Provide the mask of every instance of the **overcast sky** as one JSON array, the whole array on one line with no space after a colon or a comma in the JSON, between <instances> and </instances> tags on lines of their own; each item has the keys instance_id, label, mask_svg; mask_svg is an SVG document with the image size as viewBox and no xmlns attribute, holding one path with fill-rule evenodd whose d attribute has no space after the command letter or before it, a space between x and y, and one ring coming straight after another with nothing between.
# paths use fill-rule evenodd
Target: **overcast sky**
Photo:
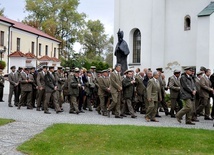
<instances>
[{"instance_id":1,"label":"overcast sky","mask_svg":"<svg viewBox=\"0 0 214 155\"><path fill-rule=\"evenodd\" d=\"M113 33L114 13L114 0L80 0L80 4L78 10L79 12L83 12L87 14L88 19L96 20L98 19L104 24L105 28L107 34L112 35ZM23 20L26 15L27 17L27 15L24 11L25 4L25 0L0 0L0 4L1 9L3 7L5 8L4 13L6 17L14 20L19 21Z\"/></svg>"}]
</instances>

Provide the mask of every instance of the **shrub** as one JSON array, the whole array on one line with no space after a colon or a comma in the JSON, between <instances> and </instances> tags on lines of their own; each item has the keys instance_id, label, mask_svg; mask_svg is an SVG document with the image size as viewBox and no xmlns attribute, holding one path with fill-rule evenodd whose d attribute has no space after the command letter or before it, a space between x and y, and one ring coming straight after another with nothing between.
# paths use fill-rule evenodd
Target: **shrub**
<instances>
[{"instance_id":1,"label":"shrub","mask_svg":"<svg viewBox=\"0 0 214 155\"><path fill-rule=\"evenodd\" d=\"M1 60L0 61L0 69L5 69L6 65L6 62Z\"/></svg>"}]
</instances>

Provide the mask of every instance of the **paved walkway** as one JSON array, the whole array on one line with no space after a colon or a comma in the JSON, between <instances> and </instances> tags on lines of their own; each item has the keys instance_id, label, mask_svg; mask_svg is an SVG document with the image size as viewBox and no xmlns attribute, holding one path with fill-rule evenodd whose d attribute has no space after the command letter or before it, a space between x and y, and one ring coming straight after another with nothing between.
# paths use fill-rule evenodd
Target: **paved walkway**
<instances>
[{"instance_id":1,"label":"paved walkway","mask_svg":"<svg viewBox=\"0 0 214 155\"><path fill-rule=\"evenodd\" d=\"M0 154L10 155L14 155L21 154L15 150L16 147L25 141L31 138L35 135L41 132L46 128L51 125L55 123L61 123L84 124L91 124L114 125L129 125L146 126L169 127L195 128L201 129L214 130L213 121L203 120L203 116L199 118L200 122L197 122L195 126L185 125L184 121L180 124L173 118L164 115L164 112L159 114L163 116L157 120L161 121L156 123L152 122L146 122L143 115L138 113L137 116L139 116L135 119L130 118L130 116L122 119L115 119L112 115L111 118L105 117L97 114L95 110L93 112L85 111L85 113L81 113L78 115L73 114L69 114L69 104L63 104L64 112L57 114L51 109L50 110L51 114L49 116L42 111L39 112L35 109L31 110L27 110L26 107L21 107L21 110L17 110L17 107L8 108L8 102L1 102L0 105L0 118L7 118L16 120L16 122L5 125L0 127ZM4 98L5 101L7 100L7 95L5 95Z\"/></svg>"}]
</instances>

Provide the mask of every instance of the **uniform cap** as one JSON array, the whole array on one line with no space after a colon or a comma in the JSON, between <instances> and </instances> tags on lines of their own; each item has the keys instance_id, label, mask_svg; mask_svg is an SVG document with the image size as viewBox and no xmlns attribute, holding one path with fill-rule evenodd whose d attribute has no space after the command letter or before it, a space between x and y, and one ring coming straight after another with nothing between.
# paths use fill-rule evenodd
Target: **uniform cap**
<instances>
[{"instance_id":1,"label":"uniform cap","mask_svg":"<svg viewBox=\"0 0 214 155\"><path fill-rule=\"evenodd\" d=\"M174 73L180 73L182 71L178 70L174 70Z\"/></svg>"},{"instance_id":2,"label":"uniform cap","mask_svg":"<svg viewBox=\"0 0 214 155\"><path fill-rule=\"evenodd\" d=\"M201 71L197 72L197 75L202 75L203 73L204 72Z\"/></svg>"}]
</instances>

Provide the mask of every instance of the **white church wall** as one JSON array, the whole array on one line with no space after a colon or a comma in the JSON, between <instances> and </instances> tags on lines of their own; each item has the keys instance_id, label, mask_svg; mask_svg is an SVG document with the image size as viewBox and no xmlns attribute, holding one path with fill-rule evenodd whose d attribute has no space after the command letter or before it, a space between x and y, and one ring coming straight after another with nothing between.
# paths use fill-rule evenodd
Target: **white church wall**
<instances>
[{"instance_id":1,"label":"white church wall","mask_svg":"<svg viewBox=\"0 0 214 155\"><path fill-rule=\"evenodd\" d=\"M172 75L174 69L178 69L182 70L182 67L187 66L196 66L198 71L200 66L214 66L211 61L208 60L209 54L213 56L214 44L207 47L207 42L202 41L203 37L207 37L207 28L203 34L204 29L200 29L199 27L203 27L210 24L206 20L202 23L198 24L199 20L197 16L212 0L142 0L117 0L115 3L115 9L114 46L118 42L117 33L119 28L124 31L124 40L128 43L130 50L130 54L128 58L128 63L132 63L133 41L133 30L137 28L141 31L141 66L134 66L133 70L138 67L142 69L146 67L151 67L153 71L158 67L163 67L167 76ZM188 32L184 30L184 19L187 14L191 17L191 28ZM209 48L208 51L213 53L206 53L200 52L207 48ZM214 36L210 35L209 39L213 42ZM116 57L114 57L114 65L116 62ZM166 70L166 66L171 69Z\"/></svg>"},{"instance_id":2,"label":"white church wall","mask_svg":"<svg viewBox=\"0 0 214 155\"><path fill-rule=\"evenodd\" d=\"M209 57L208 55L209 62L209 66L207 66L210 70L211 68L212 73L214 73L214 15L213 13L210 17L210 33L209 42L210 40L209 45L210 45L209 48Z\"/></svg>"},{"instance_id":3,"label":"white church wall","mask_svg":"<svg viewBox=\"0 0 214 155\"><path fill-rule=\"evenodd\" d=\"M178 63L182 66L195 66L196 64L196 56L197 28L197 17L198 13L204 9L210 2L211 1L205 0L196 0L198 1L192 0L187 0L189 1L182 0L176 1L178 0L174 0L170 1L167 1L167 9L166 16L167 14L166 24L167 22L166 29L166 52L166 60L165 65L166 65L171 62L178 61ZM191 17L191 29L188 31L184 31L184 19L187 14Z\"/></svg>"},{"instance_id":4,"label":"white church wall","mask_svg":"<svg viewBox=\"0 0 214 155\"><path fill-rule=\"evenodd\" d=\"M166 11L165 5L166 7L166 1L162 1L158 0L158 1L153 0L152 13L152 23L151 25L152 29L150 39L152 40L151 43L151 51L150 67L153 68L163 67L164 66L165 52L165 20L166 14L165 9Z\"/></svg>"},{"instance_id":5,"label":"white church wall","mask_svg":"<svg viewBox=\"0 0 214 155\"><path fill-rule=\"evenodd\" d=\"M208 16L204 16L206 17L199 17L198 19L198 23L197 40L197 57L196 61L197 65L197 71L199 71L200 67L200 66L204 66L208 67L209 65L209 47L210 41L209 43L210 33L210 17Z\"/></svg>"},{"instance_id":6,"label":"white church wall","mask_svg":"<svg viewBox=\"0 0 214 155\"><path fill-rule=\"evenodd\" d=\"M151 30L152 32L151 24L152 20L151 22L152 15L151 17L152 12L151 11L152 1L150 1L146 0L146 4L144 0L137 0L133 1L127 0L118 0L116 1L115 2L115 16L114 37L114 43L115 47L118 41L117 33L119 29L120 28L123 32L124 30L124 40L128 43L130 51L130 55L128 57L128 64L130 64L133 62L131 54L132 54L133 48L130 44L133 45L133 41L131 37L130 38L130 34L133 34L132 30L137 28L140 30L141 34L141 48L142 46L141 53L141 66L149 67L151 63L150 64L151 38ZM114 65L116 62L116 57L114 57ZM146 13L142 13L142 10L146 11L144 12Z\"/></svg>"}]
</instances>

